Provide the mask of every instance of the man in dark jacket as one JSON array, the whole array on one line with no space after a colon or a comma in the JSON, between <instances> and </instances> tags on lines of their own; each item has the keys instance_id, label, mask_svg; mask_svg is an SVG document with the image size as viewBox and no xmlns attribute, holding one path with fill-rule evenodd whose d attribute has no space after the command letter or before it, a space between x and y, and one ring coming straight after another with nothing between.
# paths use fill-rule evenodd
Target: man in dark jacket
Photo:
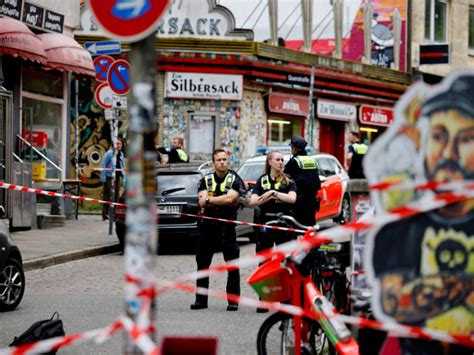
<instances>
[{"instance_id":1,"label":"man in dark jacket","mask_svg":"<svg viewBox=\"0 0 474 355\"><path fill-rule=\"evenodd\" d=\"M353 179L365 179L365 176L362 165L362 161L364 157L368 150L368 146L364 143L360 143L359 132L352 131L349 136L350 144L348 148L348 153L346 159L346 169L350 178Z\"/></svg>"},{"instance_id":2,"label":"man in dark jacket","mask_svg":"<svg viewBox=\"0 0 474 355\"><path fill-rule=\"evenodd\" d=\"M171 149L167 149L163 147L160 147L156 150L160 153L165 154L169 156L168 161L169 164L176 163L185 163L189 162L189 159L187 155L183 149L184 140L180 137L174 137L172 141L172 145Z\"/></svg>"},{"instance_id":3,"label":"man in dark jacket","mask_svg":"<svg viewBox=\"0 0 474 355\"><path fill-rule=\"evenodd\" d=\"M297 198L294 209L296 220L302 224L308 226L314 226L316 223L316 216L317 206L316 195L321 186L318 167L316 161L312 158L308 156L306 150L307 142L301 137L296 135L292 137L290 144L292 151L292 157L285 166L284 172L290 176L295 181L297 189Z\"/></svg>"}]
</instances>

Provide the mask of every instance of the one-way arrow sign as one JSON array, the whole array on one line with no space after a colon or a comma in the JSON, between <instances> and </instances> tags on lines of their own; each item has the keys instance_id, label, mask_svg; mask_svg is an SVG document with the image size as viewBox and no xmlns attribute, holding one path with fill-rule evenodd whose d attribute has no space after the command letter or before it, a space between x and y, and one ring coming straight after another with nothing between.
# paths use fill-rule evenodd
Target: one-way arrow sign
<instances>
[{"instance_id":1,"label":"one-way arrow sign","mask_svg":"<svg viewBox=\"0 0 474 355\"><path fill-rule=\"evenodd\" d=\"M117 41L102 41L100 42L89 42L85 43L85 49L90 52L92 56L105 55L120 54L121 52L121 42Z\"/></svg>"}]
</instances>

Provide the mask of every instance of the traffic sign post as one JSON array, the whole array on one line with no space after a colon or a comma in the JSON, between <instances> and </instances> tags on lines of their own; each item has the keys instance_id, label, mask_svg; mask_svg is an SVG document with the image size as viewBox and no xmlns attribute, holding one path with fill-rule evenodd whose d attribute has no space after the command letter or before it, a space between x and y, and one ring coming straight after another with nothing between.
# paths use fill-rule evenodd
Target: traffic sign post
<instances>
[{"instance_id":1,"label":"traffic sign post","mask_svg":"<svg viewBox=\"0 0 474 355\"><path fill-rule=\"evenodd\" d=\"M161 15L168 5L170 0L89 0L90 7L99 24L111 37L132 42L138 41L155 32Z\"/></svg>"},{"instance_id":2,"label":"traffic sign post","mask_svg":"<svg viewBox=\"0 0 474 355\"><path fill-rule=\"evenodd\" d=\"M119 59L112 63L108 70L107 77L107 81L110 87L116 94L123 95L127 94L130 88L129 85L130 71L130 67L129 63L125 60Z\"/></svg>"},{"instance_id":3,"label":"traffic sign post","mask_svg":"<svg viewBox=\"0 0 474 355\"><path fill-rule=\"evenodd\" d=\"M93 61L96 73L95 77L97 81L102 82L108 81L107 80L107 76L108 70L114 61L114 58L113 58L109 56L103 55L94 59L94 61Z\"/></svg>"},{"instance_id":4,"label":"traffic sign post","mask_svg":"<svg viewBox=\"0 0 474 355\"><path fill-rule=\"evenodd\" d=\"M102 55L114 55L121 54L121 42L117 41L101 41L97 42L86 42L84 45L85 49L93 56Z\"/></svg>"}]
</instances>

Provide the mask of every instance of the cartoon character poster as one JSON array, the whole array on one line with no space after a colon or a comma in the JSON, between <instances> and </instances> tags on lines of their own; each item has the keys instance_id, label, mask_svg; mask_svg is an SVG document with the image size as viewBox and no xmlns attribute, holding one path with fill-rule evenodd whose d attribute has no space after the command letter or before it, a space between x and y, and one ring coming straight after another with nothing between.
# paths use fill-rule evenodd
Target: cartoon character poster
<instances>
[{"instance_id":1,"label":"cartoon character poster","mask_svg":"<svg viewBox=\"0 0 474 355\"><path fill-rule=\"evenodd\" d=\"M427 327L459 335L468 335L474 333L474 198L457 203L388 224L368 234L365 258L365 267L373 287L373 307L376 317L382 321ZM364 167L369 183L401 181L414 183L474 180L474 71L458 71L445 78L441 84L431 87L420 82L411 87L395 107L395 120L387 132L373 146L364 160ZM413 201L422 201L428 196L436 197L441 191L435 189L419 191L413 187L389 192L371 191L377 214L382 214L389 210L404 206ZM401 342L402 350L406 348L411 341ZM439 349L432 349L430 353L437 353Z\"/></svg>"}]
</instances>

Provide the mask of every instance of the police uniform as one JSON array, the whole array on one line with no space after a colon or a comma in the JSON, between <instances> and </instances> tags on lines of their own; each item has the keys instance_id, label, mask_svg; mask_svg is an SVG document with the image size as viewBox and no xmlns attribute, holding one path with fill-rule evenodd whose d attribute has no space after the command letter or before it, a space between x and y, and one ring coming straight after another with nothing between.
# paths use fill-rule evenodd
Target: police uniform
<instances>
[{"instance_id":1,"label":"police uniform","mask_svg":"<svg viewBox=\"0 0 474 355\"><path fill-rule=\"evenodd\" d=\"M293 239L293 233L262 227L257 230L256 241L256 248L257 252L273 247L274 244L279 244L284 243ZM275 181L268 175L264 174L257 180L252 192L254 194L261 196L267 191L272 190L283 193L288 193L292 191L296 191L296 184L291 179L287 184L285 181L279 182ZM263 224L276 218L264 216L267 213L282 213L288 215L293 215L292 209L292 205L282 201L274 199L272 199L259 206L257 216L254 222Z\"/></svg>"},{"instance_id":2,"label":"police uniform","mask_svg":"<svg viewBox=\"0 0 474 355\"><path fill-rule=\"evenodd\" d=\"M352 157L350 166L348 172L348 174L351 179L365 179L365 175L363 171L362 162L364 156L368 150L368 146L365 144L357 142L351 144L348 149L350 154L352 152Z\"/></svg>"},{"instance_id":3,"label":"police uniform","mask_svg":"<svg viewBox=\"0 0 474 355\"><path fill-rule=\"evenodd\" d=\"M301 151L301 153L291 158L285 166L284 172L294 179L297 187L297 199L294 207L295 217L301 224L308 226L314 226L316 223L316 216L317 206L316 195L321 186L319 175L319 170L316 161L312 158L306 155L306 151Z\"/></svg>"},{"instance_id":4,"label":"police uniform","mask_svg":"<svg viewBox=\"0 0 474 355\"><path fill-rule=\"evenodd\" d=\"M222 250L225 262L239 258L240 252L236 237L235 224L231 223L202 219L199 223L199 228L200 234L198 239L196 257L198 270L206 269L210 267L214 253ZM220 196L225 194L231 189L239 192L241 188L241 181L236 174L230 172L222 179L214 173L207 175L200 180L198 191L207 191L208 196ZM236 220L237 216L238 204L234 206L215 206L205 207L204 212L204 216ZM240 275L239 270L233 270L228 272L226 292L229 294L240 295ZM197 287L209 288L209 277L197 279ZM196 302L207 307L207 296L201 295L196 295ZM230 304L234 303L229 301Z\"/></svg>"},{"instance_id":5,"label":"police uniform","mask_svg":"<svg viewBox=\"0 0 474 355\"><path fill-rule=\"evenodd\" d=\"M168 151L165 147L160 147L157 149L159 153L165 154L169 156L168 162L169 164L176 163L184 163L189 162L188 156L187 155L183 149L179 148L178 149L172 148Z\"/></svg>"}]
</instances>

